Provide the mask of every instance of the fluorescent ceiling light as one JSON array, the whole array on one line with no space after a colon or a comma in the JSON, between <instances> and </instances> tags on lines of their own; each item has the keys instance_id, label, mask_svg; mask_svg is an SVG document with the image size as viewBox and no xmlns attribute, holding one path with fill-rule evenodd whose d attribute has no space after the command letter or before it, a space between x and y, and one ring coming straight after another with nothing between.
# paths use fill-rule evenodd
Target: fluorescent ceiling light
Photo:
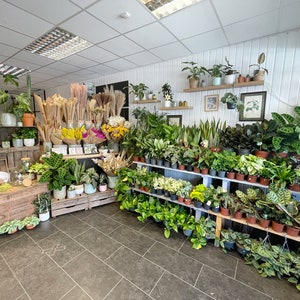
<instances>
[{"instance_id":1,"label":"fluorescent ceiling light","mask_svg":"<svg viewBox=\"0 0 300 300\"><path fill-rule=\"evenodd\" d=\"M25 50L29 51L33 53L39 54L45 57L50 58L55 60L59 60L69 56L85 49L93 45L91 43L63 29L57 27L39 38L26 47Z\"/></svg>"},{"instance_id":2,"label":"fluorescent ceiling light","mask_svg":"<svg viewBox=\"0 0 300 300\"><path fill-rule=\"evenodd\" d=\"M19 77L26 74L27 73L31 71L29 70L17 67L7 65L3 64L0 64L0 74L3 75L13 75Z\"/></svg>"},{"instance_id":3,"label":"fluorescent ceiling light","mask_svg":"<svg viewBox=\"0 0 300 300\"><path fill-rule=\"evenodd\" d=\"M153 14L159 19L169 15L177 11L194 4L199 2L203 0L140 0L152 13Z\"/></svg>"}]
</instances>

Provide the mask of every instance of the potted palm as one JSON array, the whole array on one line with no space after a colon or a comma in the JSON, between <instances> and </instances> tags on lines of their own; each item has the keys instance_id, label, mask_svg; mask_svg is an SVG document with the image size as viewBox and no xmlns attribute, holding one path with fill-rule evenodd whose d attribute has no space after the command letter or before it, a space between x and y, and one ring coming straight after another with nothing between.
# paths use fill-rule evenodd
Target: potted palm
<instances>
[{"instance_id":1,"label":"potted palm","mask_svg":"<svg viewBox=\"0 0 300 300\"><path fill-rule=\"evenodd\" d=\"M199 84L200 75L202 74L205 75L206 71L206 69L205 68L201 66L202 67L197 66L197 63L196 63L192 61L188 62L183 62L183 64L185 64L190 65L185 67L182 69L182 73L184 71L189 71L190 73L187 77L188 81L189 79L189 84L190 88L197 88Z\"/></svg>"}]
</instances>

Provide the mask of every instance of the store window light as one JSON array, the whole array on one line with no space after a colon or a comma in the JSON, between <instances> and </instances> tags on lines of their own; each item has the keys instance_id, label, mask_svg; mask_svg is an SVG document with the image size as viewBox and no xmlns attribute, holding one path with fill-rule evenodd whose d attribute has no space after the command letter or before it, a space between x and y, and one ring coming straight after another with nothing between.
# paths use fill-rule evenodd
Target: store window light
<instances>
[{"instance_id":1,"label":"store window light","mask_svg":"<svg viewBox=\"0 0 300 300\"><path fill-rule=\"evenodd\" d=\"M63 29L56 27L55 29L47 33L33 42L24 49L30 52L38 54L51 59L58 60L62 59L85 49L93 45L91 43Z\"/></svg>"},{"instance_id":2,"label":"store window light","mask_svg":"<svg viewBox=\"0 0 300 300\"><path fill-rule=\"evenodd\" d=\"M194 4L203 1L201 0L140 0L158 19L162 18L171 14L186 7L190 6Z\"/></svg>"},{"instance_id":3,"label":"store window light","mask_svg":"<svg viewBox=\"0 0 300 300\"><path fill-rule=\"evenodd\" d=\"M23 68L11 66L4 64L0 64L0 75L13 75L19 77L26 74L27 73L31 71Z\"/></svg>"}]
</instances>

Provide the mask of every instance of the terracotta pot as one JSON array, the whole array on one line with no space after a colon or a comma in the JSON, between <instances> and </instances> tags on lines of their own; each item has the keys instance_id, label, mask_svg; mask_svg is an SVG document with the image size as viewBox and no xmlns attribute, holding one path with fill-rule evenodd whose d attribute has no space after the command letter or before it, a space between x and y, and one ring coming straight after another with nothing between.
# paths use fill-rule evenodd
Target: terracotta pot
<instances>
[{"instance_id":1,"label":"terracotta pot","mask_svg":"<svg viewBox=\"0 0 300 300\"><path fill-rule=\"evenodd\" d=\"M290 226L286 226L285 231L287 234L288 235L297 237L299 234L300 228L298 227Z\"/></svg>"},{"instance_id":2,"label":"terracotta pot","mask_svg":"<svg viewBox=\"0 0 300 300\"><path fill-rule=\"evenodd\" d=\"M213 152L220 152L221 150L221 148L217 147L212 147L209 149Z\"/></svg>"},{"instance_id":3,"label":"terracotta pot","mask_svg":"<svg viewBox=\"0 0 300 300\"><path fill-rule=\"evenodd\" d=\"M226 175L227 178L231 179L235 179L236 173L234 172L227 172Z\"/></svg>"},{"instance_id":4,"label":"terracotta pot","mask_svg":"<svg viewBox=\"0 0 300 300\"><path fill-rule=\"evenodd\" d=\"M220 207L220 213L225 216L229 216L229 208Z\"/></svg>"},{"instance_id":5,"label":"terracotta pot","mask_svg":"<svg viewBox=\"0 0 300 300\"><path fill-rule=\"evenodd\" d=\"M246 216L246 222L249 224L255 224L257 220L255 216Z\"/></svg>"},{"instance_id":6,"label":"terracotta pot","mask_svg":"<svg viewBox=\"0 0 300 300\"><path fill-rule=\"evenodd\" d=\"M270 220L266 219L259 219L258 223L262 228L266 228L269 227L270 223Z\"/></svg>"},{"instance_id":7,"label":"terracotta pot","mask_svg":"<svg viewBox=\"0 0 300 300\"><path fill-rule=\"evenodd\" d=\"M209 169L207 168L202 168L201 170L201 174L207 175L209 171Z\"/></svg>"},{"instance_id":8,"label":"terracotta pot","mask_svg":"<svg viewBox=\"0 0 300 300\"><path fill-rule=\"evenodd\" d=\"M185 170L185 166L183 165L178 165L178 169L181 170Z\"/></svg>"},{"instance_id":9,"label":"terracotta pot","mask_svg":"<svg viewBox=\"0 0 300 300\"><path fill-rule=\"evenodd\" d=\"M269 154L269 152L261 150L256 150L255 153L256 156L259 157L266 159L268 158Z\"/></svg>"},{"instance_id":10,"label":"terracotta pot","mask_svg":"<svg viewBox=\"0 0 300 300\"><path fill-rule=\"evenodd\" d=\"M27 230L31 230L35 228L36 227L32 224L29 224L25 226Z\"/></svg>"},{"instance_id":11,"label":"terracotta pot","mask_svg":"<svg viewBox=\"0 0 300 300\"><path fill-rule=\"evenodd\" d=\"M190 205L191 203L191 199L184 199L184 202L186 205Z\"/></svg>"},{"instance_id":12,"label":"terracotta pot","mask_svg":"<svg viewBox=\"0 0 300 300\"><path fill-rule=\"evenodd\" d=\"M194 89L198 87L199 83L199 79L195 79L191 77L189 80L189 85L191 89Z\"/></svg>"},{"instance_id":13,"label":"terracotta pot","mask_svg":"<svg viewBox=\"0 0 300 300\"><path fill-rule=\"evenodd\" d=\"M273 220L272 221L272 229L277 232L283 232L284 226L286 225L277 222Z\"/></svg>"},{"instance_id":14,"label":"terracotta pot","mask_svg":"<svg viewBox=\"0 0 300 300\"><path fill-rule=\"evenodd\" d=\"M243 215L244 214L240 211L237 211L235 212L233 217L236 219L242 219Z\"/></svg>"},{"instance_id":15,"label":"terracotta pot","mask_svg":"<svg viewBox=\"0 0 300 300\"><path fill-rule=\"evenodd\" d=\"M144 163L145 163L145 157L140 157L140 161Z\"/></svg>"},{"instance_id":16,"label":"terracotta pot","mask_svg":"<svg viewBox=\"0 0 300 300\"><path fill-rule=\"evenodd\" d=\"M288 188L291 190L299 192L300 190L300 185L298 184L292 184L294 185L290 185Z\"/></svg>"},{"instance_id":17,"label":"terracotta pot","mask_svg":"<svg viewBox=\"0 0 300 300\"><path fill-rule=\"evenodd\" d=\"M250 175L248 175L248 177L247 181L249 182L256 183L258 178L258 176Z\"/></svg>"},{"instance_id":18,"label":"terracotta pot","mask_svg":"<svg viewBox=\"0 0 300 300\"><path fill-rule=\"evenodd\" d=\"M133 156L133 160L134 162L138 162L139 160L139 156Z\"/></svg>"},{"instance_id":19,"label":"terracotta pot","mask_svg":"<svg viewBox=\"0 0 300 300\"><path fill-rule=\"evenodd\" d=\"M259 178L259 183L263 185L268 186L270 181L270 179L262 177Z\"/></svg>"},{"instance_id":20,"label":"terracotta pot","mask_svg":"<svg viewBox=\"0 0 300 300\"><path fill-rule=\"evenodd\" d=\"M200 168L196 167L194 167L193 171L196 173L200 173Z\"/></svg>"},{"instance_id":21,"label":"terracotta pot","mask_svg":"<svg viewBox=\"0 0 300 300\"><path fill-rule=\"evenodd\" d=\"M245 175L243 174L237 173L236 176L236 180L243 181L244 181L245 177Z\"/></svg>"},{"instance_id":22,"label":"terracotta pot","mask_svg":"<svg viewBox=\"0 0 300 300\"><path fill-rule=\"evenodd\" d=\"M182 203L184 202L184 198L179 196L178 197L178 201Z\"/></svg>"},{"instance_id":23,"label":"terracotta pot","mask_svg":"<svg viewBox=\"0 0 300 300\"><path fill-rule=\"evenodd\" d=\"M244 82L245 78L241 75L239 75L237 79L238 83L240 83Z\"/></svg>"},{"instance_id":24,"label":"terracotta pot","mask_svg":"<svg viewBox=\"0 0 300 300\"><path fill-rule=\"evenodd\" d=\"M34 114L28 113L24 113L22 118L23 126L33 126L34 122Z\"/></svg>"}]
</instances>

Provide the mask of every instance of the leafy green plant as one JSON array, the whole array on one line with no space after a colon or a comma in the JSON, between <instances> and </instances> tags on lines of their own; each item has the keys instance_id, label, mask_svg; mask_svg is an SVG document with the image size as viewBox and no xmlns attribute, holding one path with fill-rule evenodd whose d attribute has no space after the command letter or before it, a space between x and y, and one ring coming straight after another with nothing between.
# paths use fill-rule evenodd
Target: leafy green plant
<instances>
[{"instance_id":1,"label":"leafy green plant","mask_svg":"<svg viewBox=\"0 0 300 300\"><path fill-rule=\"evenodd\" d=\"M165 83L161 88L162 93L165 100L167 100L172 101L173 99L174 92L173 94L172 89L172 88L170 84L169 83Z\"/></svg>"},{"instance_id":2,"label":"leafy green plant","mask_svg":"<svg viewBox=\"0 0 300 300\"><path fill-rule=\"evenodd\" d=\"M35 128L25 127L21 129L21 133L23 138L25 139L29 139L34 138L34 140L37 136L37 129Z\"/></svg>"},{"instance_id":3,"label":"leafy green plant","mask_svg":"<svg viewBox=\"0 0 300 300\"><path fill-rule=\"evenodd\" d=\"M30 216L29 216L25 218L21 221L23 225L24 226L29 225L33 225L34 227L38 225L40 223L40 219L36 216L34 215Z\"/></svg>"},{"instance_id":4,"label":"leafy green plant","mask_svg":"<svg viewBox=\"0 0 300 300\"><path fill-rule=\"evenodd\" d=\"M225 104L226 103L232 104L238 111L242 111L244 109L244 105L242 101L238 98L238 96L230 92L226 92L222 98L221 97L221 102Z\"/></svg>"},{"instance_id":5,"label":"leafy green plant","mask_svg":"<svg viewBox=\"0 0 300 300\"><path fill-rule=\"evenodd\" d=\"M207 70L205 69L207 68L201 67L203 66L199 67L196 62L191 61L189 62L183 62L183 64L186 64L191 66L187 66L182 69L182 73L184 71L189 71L190 73L187 77L187 79L194 78L192 79L198 80L200 79L200 75L203 74L204 76Z\"/></svg>"},{"instance_id":6,"label":"leafy green plant","mask_svg":"<svg viewBox=\"0 0 300 300\"><path fill-rule=\"evenodd\" d=\"M61 190L63 186L67 185L67 186L71 184L74 180L74 176L72 175L71 170L74 165L78 164L77 160L73 159L64 159L62 154L58 154L54 152L51 152L50 157L44 157L43 159L45 164L48 168L42 175L39 182L48 182L48 188L51 192L55 189Z\"/></svg>"},{"instance_id":7,"label":"leafy green plant","mask_svg":"<svg viewBox=\"0 0 300 300\"><path fill-rule=\"evenodd\" d=\"M43 213L48 211L51 205L50 193L49 192L45 192L47 193L38 194L36 198L32 203L36 208L36 210L35 210L37 214Z\"/></svg>"},{"instance_id":8,"label":"leafy green plant","mask_svg":"<svg viewBox=\"0 0 300 300\"><path fill-rule=\"evenodd\" d=\"M190 194L191 199L196 199L198 201L203 203L205 198L205 192L206 192L208 188L203 184L197 184L193 189Z\"/></svg>"},{"instance_id":9,"label":"leafy green plant","mask_svg":"<svg viewBox=\"0 0 300 300\"><path fill-rule=\"evenodd\" d=\"M79 185L83 183L82 178L85 172L85 163L84 161L81 165L76 159L75 162L71 164L70 168L71 174L72 174L76 185Z\"/></svg>"},{"instance_id":10,"label":"leafy green plant","mask_svg":"<svg viewBox=\"0 0 300 300\"><path fill-rule=\"evenodd\" d=\"M144 83L140 83L135 85L131 83L130 83L128 87L124 87L131 90L129 90L130 95L131 93L133 94L141 100L142 99L143 99L148 88Z\"/></svg>"},{"instance_id":11,"label":"leafy green plant","mask_svg":"<svg viewBox=\"0 0 300 300\"><path fill-rule=\"evenodd\" d=\"M11 96L6 90L2 89L0 89L0 105L3 105L3 112L7 113L9 110L7 106L6 105L7 101L9 100ZM18 77L14 75L6 74L7 75L3 75L3 81L5 85L11 84L12 85L16 87L20 86L19 85L18 80L17 82Z\"/></svg>"},{"instance_id":12,"label":"leafy green plant","mask_svg":"<svg viewBox=\"0 0 300 300\"><path fill-rule=\"evenodd\" d=\"M17 119L21 119L24 113L32 113L32 111L30 101L30 95L29 95L26 93L21 93L21 94L16 96L15 98L17 103L13 107L13 113L19 118Z\"/></svg>"},{"instance_id":13,"label":"leafy green plant","mask_svg":"<svg viewBox=\"0 0 300 300\"><path fill-rule=\"evenodd\" d=\"M214 64L211 68L207 70L208 74L212 77L222 77L222 70L224 67L224 65L222 64Z\"/></svg>"},{"instance_id":14,"label":"leafy green plant","mask_svg":"<svg viewBox=\"0 0 300 300\"><path fill-rule=\"evenodd\" d=\"M275 120L268 120L264 119L264 120L260 122L256 122L254 125L256 128L256 138L255 136L254 141L256 144L256 148L260 150L270 151L274 149L273 148L272 140L277 134L277 128L278 126Z\"/></svg>"},{"instance_id":15,"label":"leafy green plant","mask_svg":"<svg viewBox=\"0 0 300 300\"><path fill-rule=\"evenodd\" d=\"M87 184L92 184L93 187L96 188L98 184L99 176L99 175L95 169L96 168L88 168L83 174L81 177L81 182Z\"/></svg>"},{"instance_id":16,"label":"leafy green plant","mask_svg":"<svg viewBox=\"0 0 300 300\"><path fill-rule=\"evenodd\" d=\"M225 60L226 64L224 66L223 64L222 73L224 73L226 75L238 74L239 72L233 68L233 67L232 63L231 65L227 57L225 55Z\"/></svg>"},{"instance_id":17,"label":"leafy green plant","mask_svg":"<svg viewBox=\"0 0 300 300\"><path fill-rule=\"evenodd\" d=\"M32 164L29 168L29 172L32 173L39 174L43 174L43 172L45 172L49 167L49 166L43 163L35 162L37 163Z\"/></svg>"}]
</instances>

